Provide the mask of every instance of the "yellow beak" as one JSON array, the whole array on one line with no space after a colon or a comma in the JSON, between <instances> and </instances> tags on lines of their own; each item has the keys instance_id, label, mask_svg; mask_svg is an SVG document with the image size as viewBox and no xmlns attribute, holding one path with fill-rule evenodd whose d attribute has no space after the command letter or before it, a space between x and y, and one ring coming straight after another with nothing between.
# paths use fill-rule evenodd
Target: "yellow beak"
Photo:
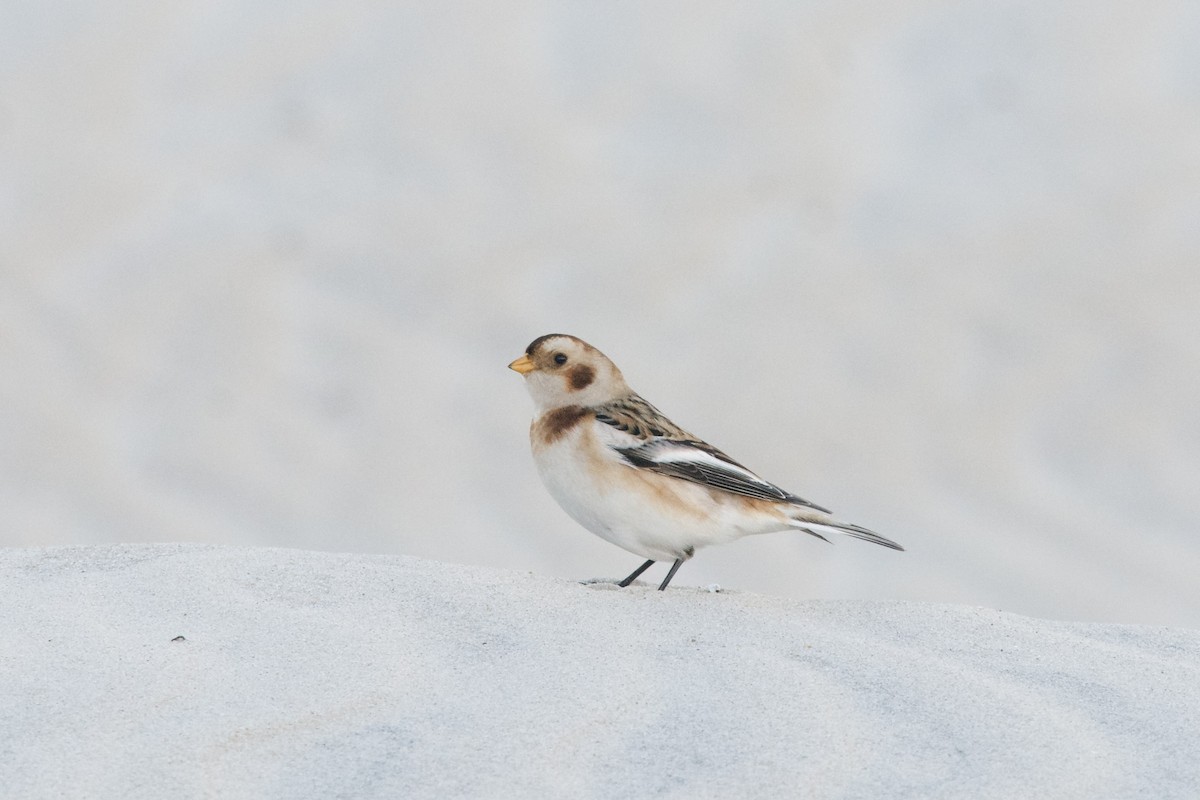
<instances>
[{"instance_id":1,"label":"yellow beak","mask_svg":"<svg viewBox=\"0 0 1200 800\"><path fill-rule=\"evenodd\" d=\"M523 355L509 364L509 368L523 375L533 371L536 367L527 355Z\"/></svg>"}]
</instances>

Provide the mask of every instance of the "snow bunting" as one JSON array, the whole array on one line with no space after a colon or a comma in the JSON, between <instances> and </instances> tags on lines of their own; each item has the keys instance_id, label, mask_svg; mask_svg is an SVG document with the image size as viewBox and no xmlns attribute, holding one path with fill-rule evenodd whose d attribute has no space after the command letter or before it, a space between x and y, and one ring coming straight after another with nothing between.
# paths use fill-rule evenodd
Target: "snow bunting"
<instances>
[{"instance_id":1,"label":"snow bunting","mask_svg":"<svg viewBox=\"0 0 1200 800\"><path fill-rule=\"evenodd\" d=\"M603 353L574 336L551 334L536 338L509 367L523 375L536 409L530 432L532 450L538 473L552 496L571 517L594 534L648 560L618 585L626 587L657 560L674 562L658 589L665 590L681 564L703 546L725 543L747 535L795 529L825 539L817 530L834 531L898 550L903 547L867 529L835 519L829 511L767 482L716 448L674 424L628 386L621 372Z\"/></svg>"}]
</instances>

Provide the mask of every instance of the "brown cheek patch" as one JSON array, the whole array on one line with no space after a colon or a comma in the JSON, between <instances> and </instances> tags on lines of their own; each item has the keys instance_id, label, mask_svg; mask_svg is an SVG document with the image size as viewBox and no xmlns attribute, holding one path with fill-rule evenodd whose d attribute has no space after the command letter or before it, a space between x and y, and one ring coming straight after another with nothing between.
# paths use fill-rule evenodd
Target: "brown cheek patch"
<instances>
[{"instance_id":1,"label":"brown cheek patch","mask_svg":"<svg viewBox=\"0 0 1200 800\"><path fill-rule=\"evenodd\" d=\"M567 375L571 388L576 391L584 389L592 383L595 378L595 373L593 369L586 365L578 365L569 370Z\"/></svg>"},{"instance_id":2,"label":"brown cheek patch","mask_svg":"<svg viewBox=\"0 0 1200 800\"><path fill-rule=\"evenodd\" d=\"M566 434L587 416L588 412L580 406L570 406L556 409L548 413L535 424L534 435L542 445L552 444Z\"/></svg>"}]
</instances>

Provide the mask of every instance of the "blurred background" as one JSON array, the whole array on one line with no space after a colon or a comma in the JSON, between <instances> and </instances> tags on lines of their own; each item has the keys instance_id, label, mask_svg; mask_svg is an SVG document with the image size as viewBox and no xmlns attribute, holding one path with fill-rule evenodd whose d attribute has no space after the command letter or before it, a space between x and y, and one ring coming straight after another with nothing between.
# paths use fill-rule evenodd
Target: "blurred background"
<instances>
[{"instance_id":1,"label":"blurred background","mask_svg":"<svg viewBox=\"0 0 1200 800\"><path fill-rule=\"evenodd\" d=\"M1050 618L1200 626L1200 5L1193 2L595 2L142 2L113 0L0 6L0 546L179 541L403 554L581 579L624 576L641 561L578 528L541 489L528 452L529 397L508 364L540 333L572 332L610 354L635 388L674 419L773 481L906 545L904 554L841 538L831 547L801 534L761 536L699 553L675 581L806 598L879 598L975 604Z\"/></svg>"}]
</instances>

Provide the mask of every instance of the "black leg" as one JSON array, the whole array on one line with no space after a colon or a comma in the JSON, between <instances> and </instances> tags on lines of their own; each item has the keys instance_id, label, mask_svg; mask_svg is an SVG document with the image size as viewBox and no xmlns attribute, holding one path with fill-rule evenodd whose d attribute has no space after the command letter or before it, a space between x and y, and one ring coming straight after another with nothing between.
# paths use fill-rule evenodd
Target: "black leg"
<instances>
[{"instance_id":1,"label":"black leg","mask_svg":"<svg viewBox=\"0 0 1200 800\"><path fill-rule=\"evenodd\" d=\"M665 590L676 572L683 562L685 560L681 558L676 560L670 569L666 577L659 587L659 591Z\"/></svg>"},{"instance_id":2,"label":"black leg","mask_svg":"<svg viewBox=\"0 0 1200 800\"><path fill-rule=\"evenodd\" d=\"M623 588L629 585L656 561L653 560L648 560L617 585Z\"/></svg>"}]
</instances>

